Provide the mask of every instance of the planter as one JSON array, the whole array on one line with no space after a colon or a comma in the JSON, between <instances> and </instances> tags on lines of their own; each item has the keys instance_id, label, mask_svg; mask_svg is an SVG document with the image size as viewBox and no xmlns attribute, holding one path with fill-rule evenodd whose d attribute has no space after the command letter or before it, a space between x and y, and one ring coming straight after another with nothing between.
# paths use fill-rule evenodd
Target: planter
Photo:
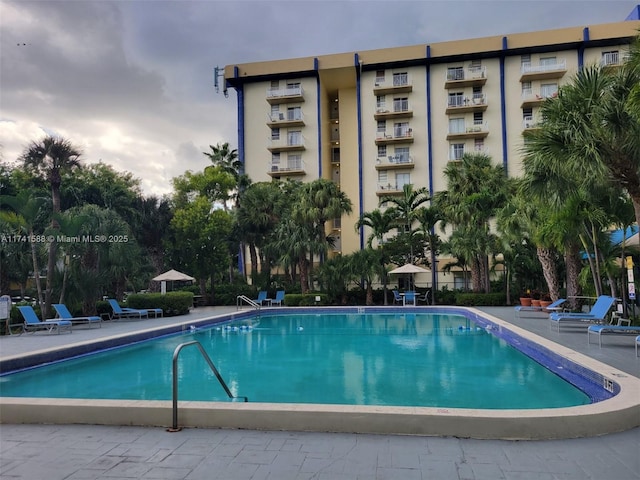
<instances>
[{"instance_id":1,"label":"planter","mask_svg":"<svg viewBox=\"0 0 640 480\"><path fill-rule=\"evenodd\" d=\"M540 300L532 299L531 302L531 306L536 307L541 307Z\"/></svg>"},{"instance_id":2,"label":"planter","mask_svg":"<svg viewBox=\"0 0 640 480\"><path fill-rule=\"evenodd\" d=\"M540 306L543 308L545 308L552 304L554 302L550 301L541 300L540 302Z\"/></svg>"},{"instance_id":3,"label":"planter","mask_svg":"<svg viewBox=\"0 0 640 480\"><path fill-rule=\"evenodd\" d=\"M531 305L532 299L530 298L522 297L521 296L520 301L521 306L523 306L530 307Z\"/></svg>"}]
</instances>

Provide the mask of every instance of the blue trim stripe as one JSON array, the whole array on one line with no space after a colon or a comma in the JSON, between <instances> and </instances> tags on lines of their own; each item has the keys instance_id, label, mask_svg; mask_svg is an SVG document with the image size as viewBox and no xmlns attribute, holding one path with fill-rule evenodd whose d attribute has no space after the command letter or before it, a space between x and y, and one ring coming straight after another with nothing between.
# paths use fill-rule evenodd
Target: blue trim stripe
<instances>
[{"instance_id":1,"label":"blue trim stripe","mask_svg":"<svg viewBox=\"0 0 640 480\"><path fill-rule=\"evenodd\" d=\"M503 163L503 167L507 176L509 175L508 166L507 137L506 103L505 78L505 53L500 54L500 86L501 108L501 119L502 129L501 133L502 137ZM502 41L503 53L508 50L507 41L507 37L503 37Z\"/></svg>"},{"instance_id":2,"label":"blue trim stripe","mask_svg":"<svg viewBox=\"0 0 640 480\"><path fill-rule=\"evenodd\" d=\"M358 208L359 218L363 215L364 211L363 186L363 165L362 142L362 123L361 100L361 67L358 52L354 56L356 75L356 92L357 114L357 130L358 152L358 178L359 200L359 204ZM363 250L365 245L364 238L364 229L360 228L359 238L360 242L360 249Z\"/></svg>"},{"instance_id":3,"label":"blue trim stripe","mask_svg":"<svg viewBox=\"0 0 640 480\"><path fill-rule=\"evenodd\" d=\"M321 90L319 72L319 61L317 57L314 60L314 69L316 73L316 99L317 121L318 128L317 129L318 158L318 178L322 178L323 174L322 157L322 139L321 116L321 101L320 96Z\"/></svg>"}]
</instances>

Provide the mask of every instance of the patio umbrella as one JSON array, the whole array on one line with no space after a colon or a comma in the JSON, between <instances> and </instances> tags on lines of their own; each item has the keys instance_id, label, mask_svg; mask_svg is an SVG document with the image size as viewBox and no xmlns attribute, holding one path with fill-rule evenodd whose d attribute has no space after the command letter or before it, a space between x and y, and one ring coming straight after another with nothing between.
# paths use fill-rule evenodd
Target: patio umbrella
<instances>
[{"instance_id":1,"label":"patio umbrella","mask_svg":"<svg viewBox=\"0 0 640 480\"><path fill-rule=\"evenodd\" d=\"M415 273L427 273L431 270L409 263L399 267L395 268L388 273L393 274L409 274L411 277L412 285L415 285L414 278Z\"/></svg>"},{"instance_id":2,"label":"patio umbrella","mask_svg":"<svg viewBox=\"0 0 640 480\"><path fill-rule=\"evenodd\" d=\"M173 282L176 281L194 281L194 278L184 273L172 269L153 278L152 280L161 282L161 293L166 293L166 282L169 281Z\"/></svg>"}]
</instances>

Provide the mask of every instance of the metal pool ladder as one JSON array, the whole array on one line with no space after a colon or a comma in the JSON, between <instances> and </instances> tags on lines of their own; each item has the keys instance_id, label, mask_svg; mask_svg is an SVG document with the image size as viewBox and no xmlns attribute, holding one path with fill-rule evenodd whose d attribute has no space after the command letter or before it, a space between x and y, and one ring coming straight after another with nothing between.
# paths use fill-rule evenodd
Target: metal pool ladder
<instances>
[{"instance_id":1,"label":"metal pool ladder","mask_svg":"<svg viewBox=\"0 0 640 480\"><path fill-rule=\"evenodd\" d=\"M245 295L240 295L238 296L237 297L237 309L239 310L242 304L242 302L244 302L253 307L254 309L259 310L262 306L256 302Z\"/></svg>"},{"instance_id":2,"label":"metal pool ladder","mask_svg":"<svg viewBox=\"0 0 640 480\"><path fill-rule=\"evenodd\" d=\"M188 346L195 345L198 349L230 399L242 399L246 402L248 402L248 397L242 396L234 396L212 361L202 346L199 341L190 341L178 345L174 351L173 357L172 376L173 417L173 421L172 428L167 430L171 432L176 432L182 430L178 426L178 384L177 367L179 355L183 348Z\"/></svg>"}]
</instances>

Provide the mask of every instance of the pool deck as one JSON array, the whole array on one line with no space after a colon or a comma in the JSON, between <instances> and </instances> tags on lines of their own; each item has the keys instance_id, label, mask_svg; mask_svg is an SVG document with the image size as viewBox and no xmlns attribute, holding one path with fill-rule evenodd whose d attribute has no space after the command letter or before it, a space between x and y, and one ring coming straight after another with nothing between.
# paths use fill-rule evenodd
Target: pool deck
<instances>
[{"instance_id":1,"label":"pool deck","mask_svg":"<svg viewBox=\"0 0 640 480\"><path fill-rule=\"evenodd\" d=\"M2 424L0 428L0 479L22 478L30 480L131 478L216 479L415 479L616 479L625 480L640 479L640 428L598 437L566 440L517 441L338 433L320 433L190 428L171 434L159 427L68 425L22 425ZM588 345L585 330L567 327L559 333L549 327L549 321L543 316L514 319L513 308L482 308L480 310L636 377L640 377L640 358L635 357L633 337L606 337L600 349L596 343ZM50 335L39 334L0 338L0 360L35 352L132 332L154 326L193 322L200 318L235 312L235 308L197 308L189 316L143 321L106 322L102 329L75 329L72 334Z\"/></svg>"}]
</instances>

